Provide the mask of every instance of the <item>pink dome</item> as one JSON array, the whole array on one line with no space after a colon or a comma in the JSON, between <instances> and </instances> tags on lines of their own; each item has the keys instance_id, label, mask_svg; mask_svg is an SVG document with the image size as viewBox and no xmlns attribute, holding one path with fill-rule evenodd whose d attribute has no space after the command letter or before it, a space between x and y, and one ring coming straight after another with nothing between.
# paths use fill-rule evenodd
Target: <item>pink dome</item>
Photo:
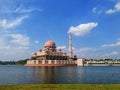
<instances>
[{"instance_id":1,"label":"pink dome","mask_svg":"<svg viewBox=\"0 0 120 90\"><path fill-rule=\"evenodd\" d=\"M49 40L45 43L44 47L56 47L55 43L51 40Z\"/></svg>"}]
</instances>

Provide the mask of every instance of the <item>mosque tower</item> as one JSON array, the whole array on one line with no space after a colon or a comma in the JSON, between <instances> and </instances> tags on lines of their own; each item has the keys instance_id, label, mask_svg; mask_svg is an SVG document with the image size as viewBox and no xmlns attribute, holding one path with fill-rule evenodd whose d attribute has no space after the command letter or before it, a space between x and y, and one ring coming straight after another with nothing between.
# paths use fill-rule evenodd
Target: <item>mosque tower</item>
<instances>
[{"instance_id":1,"label":"mosque tower","mask_svg":"<svg viewBox=\"0 0 120 90\"><path fill-rule=\"evenodd\" d=\"M70 31L69 36L69 60L72 60L73 59L73 55L72 46L72 33Z\"/></svg>"}]
</instances>

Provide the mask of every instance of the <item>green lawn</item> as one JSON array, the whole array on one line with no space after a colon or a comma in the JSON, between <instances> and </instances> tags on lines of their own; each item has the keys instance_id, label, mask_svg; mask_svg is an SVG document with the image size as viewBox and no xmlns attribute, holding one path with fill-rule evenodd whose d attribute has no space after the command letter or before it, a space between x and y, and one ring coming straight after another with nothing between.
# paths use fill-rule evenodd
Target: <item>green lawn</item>
<instances>
[{"instance_id":1,"label":"green lawn","mask_svg":"<svg viewBox=\"0 0 120 90\"><path fill-rule=\"evenodd\" d=\"M31 84L33 85L29 84L27 85L0 85L0 90L120 90L120 84Z\"/></svg>"}]
</instances>

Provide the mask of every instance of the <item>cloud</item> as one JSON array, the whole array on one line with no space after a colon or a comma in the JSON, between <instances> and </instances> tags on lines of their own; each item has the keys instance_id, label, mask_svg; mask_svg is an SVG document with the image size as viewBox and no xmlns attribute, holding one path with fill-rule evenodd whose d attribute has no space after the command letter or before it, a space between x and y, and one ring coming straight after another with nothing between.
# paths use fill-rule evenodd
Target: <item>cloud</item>
<instances>
[{"instance_id":1,"label":"cloud","mask_svg":"<svg viewBox=\"0 0 120 90\"><path fill-rule=\"evenodd\" d=\"M112 51L114 52L110 53L110 55L116 55L120 53L116 51Z\"/></svg>"},{"instance_id":2,"label":"cloud","mask_svg":"<svg viewBox=\"0 0 120 90\"><path fill-rule=\"evenodd\" d=\"M98 10L95 6L92 10L93 13L96 14L100 14L104 11L101 10Z\"/></svg>"},{"instance_id":3,"label":"cloud","mask_svg":"<svg viewBox=\"0 0 120 90\"><path fill-rule=\"evenodd\" d=\"M65 44L64 46L58 46L57 49L66 49L66 48Z\"/></svg>"},{"instance_id":4,"label":"cloud","mask_svg":"<svg viewBox=\"0 0 120 90\"><path fill-rule=\"evenodd\" d=\"M30 44L29 39L30 38L26 36L21 34L13 34L11 35L12 39L10 42L14 44L16 44L22 46L28 46Z\"/></svg>"},{"instance_id":5,"label":"cloud","mask_svg":"<svg viewBox=\"0 0 120 90\"><path fill-rule=\"evenodd\" d=\"M15 47L8 45L7 45L3 47L0 47L0 62L2 60L3 61L7 61L20 60L29 58L32 54L31 49L30 51L28 47L17 46Z\"/></svg>"},{"instance_id":6,"label":"cloud","mask_svg":"<svg viewBox=\"0 0 120 90\"><path fill-rule=\"evenodd\" d=\"M84 48L79 48L74 50L74 55L77 55L78 58L96 58L94 59L101 58L120 58L120 50L117 48L108 48L110 49L106 48L102 48L98 47L99 48L92 48L86 47Z\"/></svg>"},{"instance_id":7,"label":"cloud","mask_svg":"<svg viewBox=\"0 0 120 90\"><path fill-rule=\"evenodd\" d=\"M117 41L120 41L120 38L118 38Z\"/></svg>"},{"instance_id":8,"label":"cloud","mask_svg":"<svg viewBox=\"0 0 120 90\"><path fill-rule=\"evenodd\" d=\"M84 48L76 49L74 51L77 53L86 53L97 50L94 48L86 48L88 47Z\"/></svg>"},{"instance_id":9,"label":"cloud","mask_svg":"<svg viewBox=\"0 0 120 90\"><path fill-rule=\"evenodd\" d=\"M30 13L34 11L41 11L39 12L43 11L43 9L34 7L29 7L31 6L27 5L27 8L24 2L26 1L22 2L24 1L18 0L19 1L13 0L14 1L4 0L5 1L0 0L0 11L1 13L0 14L26 14ZM30 0L29 2L31 2Z\"/></svg>"},{"instance_id":10,"label":"cloud","mask_svg":"<svg viewBox=\"0 0 120 90\"><path fill-rule=\"evenodd\" d=\"M91 23L87 23L81 24L75 27L73 26L71 26L68 32L68 33L72 32L71 33L77 36L82 36L88 34L93 28L97 27L98 23L96 22L97 23L93 22L89 22Z\"/></svg>"},{"instance_id":11,"label":"cloud","mask_svg":"<svg viewBox=\"0 0 120 90\"><path fill-rule=\"evenodd\" d=\"M120 53L117 51L112 51L114 52L107 53L102 56L102 57L109 58L114 57L112 56L117 57L119 54L120 56Z\"/></svg>"},{"instance_id":12,"label":"cloud","mask_svg":"<svg viewBox=\"0 0 120 90\"><path fill-rule=\"evenodd\" d=\"M18 1L2 0L0 0L0 62L1 60L3 61L8 60L6 61L14 60L18 60L23 59L30 58L33 52L33 48L31 51L30 47L32 47L30 43L30 37L26 35L22 34L24 32L21 30L19 31L17 30L18 33L17 34L15 29L23 23L24 24L23 22L28 18L33 11L42 11L41 9L30 7L29 8L28 4L26 8L26 4L25 6L24 2ZM22 33L20 33L21 31L22 31Z\"/></svg>"},{"instance_id":13,"label":"cloud","mask_svg":"<svg viewBox=\"0 0 120 90\"><path fill-rule=\"evenodd\" d=\"M7 43L4 42L4 38L0 36L0 47L5 45Z\"/></svg>"},{"instance_id":14,"label":"cloud","mask_svg":"<svg viewBox=\"0 0 120 90\"><path fill-rule=\"evenodd\" d=\"M28 9L21 7L19 7L15 9L16 10L12 12L19 13L30 13L34 11L40 11L41 13L42 9L36 8L28 8Z\"/></svg>"},{"instance_id":15,"label":"cloud","mask_svg":"<svg viewBox=\"0 0 120 90\"><path fill-rule=\"evenodd\" d=\"M29 49L30 46L29 37L21 34L9 34L5 35L7 33L3 33L4 35L1 35L0 38L0 61L3 60L1 61L8 60L6 61L14 60L18 60L25 59L30 57L32 53L32 50Z\"/></svg>"},{"instance_id":16,"label":"cloud","mask_svg":"<svg viewBox=\"0 0 120 90\"><path fill-rule=\"evenodd\" d=\"M44 10L37 8L25 8L21 6L19 7L18 7L11 9L8 8L8 9L4 11L5 10L0 10L2 13L6 13L11 14L17 13L21 14L30 13L34 11L39 11L40 12Z\"/></svg>"},{"instance_id":17,"label":"cloud","mask_svg":"<svg viewBox=\"0 0 120 90\"><path fill-rule=\"evenodd\" d=\"M116 3L113 9L106 10L106 12L104 13L108 14L117 13L115 12L120 12L120 2L119 2L117 3Z\"/></svg>"},{"instance_id":18,"label":"cloud","mask_svg":"<svg viewBox=\"0 0 120 90\"><path fill-rule=\"evenodd\" d=\"M95 48L84 47L86 48L78 48L73 50L75 55L76 55L80 58L91 58L95 57L95 53L93 53L97 51L96 50Z\"/></svg>"},{"instance_id":19,"label":"cloud","mask_svg":"<svg viewBox=\"0 0 120 90\"><path fill-rule=\"evenodd\" d=\"M39 44L39 41L37 40L34 42L37 44Z\"/></svg>"},{"instance_id":20,"label":"cloud","mask_svg":"<svg viewBox=\"0 0 120 90\"><path fill-rule=\"evenodd\" d=\"M93 8L92 11L94 13L96 13L96 8Z\"/></svg>"},{"instance_id":21,"label":"cloud","mask_svg":"<svg viewBox=\"0 0 120 90\"><path fill-rule=\"evenodd\" d=\"M9 21L6 19L0 20L0 27L4 29L9 29L14 28L22 23L24 19L28 18L28 16L23 16L21 17L20 17L14 20L10 21Z\"/></svg>"},{"instance_id":22,"label":"cloud","mask_svg":"<svg viewBox=\"0 0 120 90\"><path fill-rule=\"evenodd\" d=\"M93 51L97 50L94 48L83 48L79 49L80 52L84 52Z\"/></svg>"},{"instance_id":23,"label":"cloud","mask_svg":"<svg viewBox=\"0 0 120 90\"><path fill-rule=\"evenodd\" d=\"M105 44L100 47L113 47L120 46L120 41L115 42L117 43L109 44Z\"/></svg>"}]
</instances>

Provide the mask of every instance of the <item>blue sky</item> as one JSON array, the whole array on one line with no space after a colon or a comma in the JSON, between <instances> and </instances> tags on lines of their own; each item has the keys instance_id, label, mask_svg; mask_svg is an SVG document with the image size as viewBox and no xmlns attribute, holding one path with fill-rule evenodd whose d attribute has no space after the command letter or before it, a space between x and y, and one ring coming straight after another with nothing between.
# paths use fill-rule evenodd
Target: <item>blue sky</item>
<instances>
[{"instance_id":1,"label":"blue sky","mask_svg":"<svg viewBox=\"0 0 120 90\"><path fill-rule=\"evenodd\" d=\"M68 50L68 33L72 31L73 39L73 46L74 54L75 54L80 58L120 58L120 4L120 0L0 0L0 60L18 60L23 59L30 58L33 53L37 51L41 48L43 48L44 44L47 40L51 39L56 43L57 47L62 49L67 52Z\"/></svg>"}]
</instances>

